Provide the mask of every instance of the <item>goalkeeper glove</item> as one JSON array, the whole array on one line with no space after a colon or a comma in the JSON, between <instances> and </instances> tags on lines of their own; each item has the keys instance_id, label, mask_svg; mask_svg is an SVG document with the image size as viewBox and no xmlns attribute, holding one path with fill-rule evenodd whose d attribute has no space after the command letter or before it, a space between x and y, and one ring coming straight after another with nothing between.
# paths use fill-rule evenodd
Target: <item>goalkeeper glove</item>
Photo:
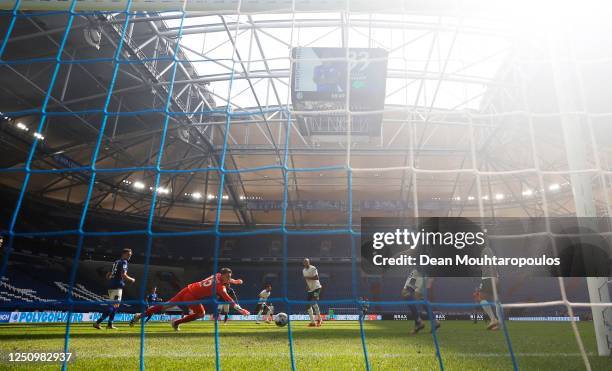
<instances>
[{"instance_id":1,"label":"goalkeeper glove","mask_svg":"<svg viewBox=\"0 0 612 371\"><path fill-rule=\"evenodd\" d=\"M245 315L245 316L250 314L250 312L248 310L241 308L237 303L234 307L235 310L238 311L241 315Z\"/></svg>"}]
</instances>

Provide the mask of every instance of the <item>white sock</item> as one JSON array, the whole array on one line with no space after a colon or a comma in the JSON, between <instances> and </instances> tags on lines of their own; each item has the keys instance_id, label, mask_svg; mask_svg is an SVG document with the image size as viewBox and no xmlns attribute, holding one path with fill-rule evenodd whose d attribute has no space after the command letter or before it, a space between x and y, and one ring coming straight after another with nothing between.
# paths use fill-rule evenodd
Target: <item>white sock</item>
<instances>
[{"instance_id":1,"label":"white sock","mask_svg":"<svg viewBox=\"0 0 612 371\"><path fill-rule=\"evenodd\" d=\"M497 319L499 322L499 320L502 316L500 315L500 311L501 311L504 309L500 306L496 306L495 311L496 317L497 315Z\"/></svg>"},{"instance_id":2,"label":"white sock","mask_svg":"<svg viewBox=\"0 0 612 371\"><path fill-rule=\"evenodd\" d=\"M321 318L320 314L320 310L318 304L314 304L313 306L315 315L317 316L317 320L320 320Z\"/></svg>"},{"instance_id":3,"label":"white sock","mask_svg":"<svg viewBox=\"0 0 612 371\"><path fill-rule=\"evenodd\" d=\"M313 316L313 311L312 307L309 307L307 311L310 318L311 322L315 322L314 315Z\"/></svg>"},{"instance_id":4,"label":"white sock","mask_svg":"<svg viewBox=\"0 0 612 371\"><path fill-rule=\"evenodd\" d=\"M480 303L483 309L488 316L491 321L496 322L497 320L497 318L495 316L491 307L486 300L481 300Z\"/></svg>"}]
</instances>

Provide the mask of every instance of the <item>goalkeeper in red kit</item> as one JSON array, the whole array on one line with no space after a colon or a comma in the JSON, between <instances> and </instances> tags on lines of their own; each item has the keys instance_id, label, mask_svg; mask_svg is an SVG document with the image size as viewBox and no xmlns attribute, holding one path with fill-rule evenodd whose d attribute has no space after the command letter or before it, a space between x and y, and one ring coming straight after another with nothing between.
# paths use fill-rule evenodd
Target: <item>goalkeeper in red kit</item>
<instances>
[{"instance_id":1,"label":"goalkeeper in red kit","mask_svg":"<svg viewBox=\"0 0 612 371\"><path fill-rule=\"evenodd\" d=\"M190 284L169 300L169 303L194 302L217 295L231 306L242 315L250 315L249 311L240 307L228 294L226 290L226 284L237 281L231 279L232 271L228 268L222 268L216 275L212 275L201 281ZM198 319L204 317L205 309L202 304L194 303L187 306L193 313L172 322L172 326L177 332L182 323L190 322ZM173 306L173 303L168 305L156 305L148 308L144 314L144 317L161 312L166 308ZM130 322L130 327L138 322L143 315L138 312ZM213 287L216 287L216 293L213 293Z\"/></svg>"}]
</instances>

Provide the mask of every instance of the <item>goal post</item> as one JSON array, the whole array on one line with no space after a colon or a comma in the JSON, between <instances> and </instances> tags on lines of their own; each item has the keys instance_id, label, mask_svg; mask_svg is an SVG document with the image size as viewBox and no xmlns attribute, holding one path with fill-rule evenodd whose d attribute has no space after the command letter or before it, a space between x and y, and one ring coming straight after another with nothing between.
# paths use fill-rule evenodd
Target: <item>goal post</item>
<instances>
[{"instance_id":1,"label":"goal post","mask_svg":"<svg viewBox=\"0 0 612 371\"><path fill-rule=\"evenodd\" d=\"M570 176L576 216L579 220L579 224L585 223L597 216L592 181L593 173L584 171L589 169L587 154L587 144L591 142L593 138L589 135L590 129L590 123L577 113L585 111L586 105L580 73L571 49L568 42L564 42L563 38L559 39L550 38L549 42L554 83L560 115L560 119ZM606 313L611 308L604 303L611 303L608 286L609 277L586 277L590 303L595 304L591 308L598 352L599 356L611 356L612 334L611 318L607 318ZM589 256L584 256L584 261L589 261ZM594 152L597 161L599 154Z\"/></svg>"}]
</instances>

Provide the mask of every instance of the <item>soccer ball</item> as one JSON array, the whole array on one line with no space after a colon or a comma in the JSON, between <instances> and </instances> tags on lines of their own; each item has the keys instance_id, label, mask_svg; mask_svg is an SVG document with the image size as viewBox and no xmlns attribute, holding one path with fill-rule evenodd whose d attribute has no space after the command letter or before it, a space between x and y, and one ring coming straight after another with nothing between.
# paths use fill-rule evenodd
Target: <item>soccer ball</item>
<instances>
[{"instance_id":1,"label":"soccer ball","mask_svg":"<svg viewBox=\"0 0 612 371\"><path fill-rule=\"evenodd\" d=\"M286 325L287 325L289 319L287 314L282 312L281 312L277 314L274 319L277 326L282 327Z\"/></svg>"}]
</instances>

